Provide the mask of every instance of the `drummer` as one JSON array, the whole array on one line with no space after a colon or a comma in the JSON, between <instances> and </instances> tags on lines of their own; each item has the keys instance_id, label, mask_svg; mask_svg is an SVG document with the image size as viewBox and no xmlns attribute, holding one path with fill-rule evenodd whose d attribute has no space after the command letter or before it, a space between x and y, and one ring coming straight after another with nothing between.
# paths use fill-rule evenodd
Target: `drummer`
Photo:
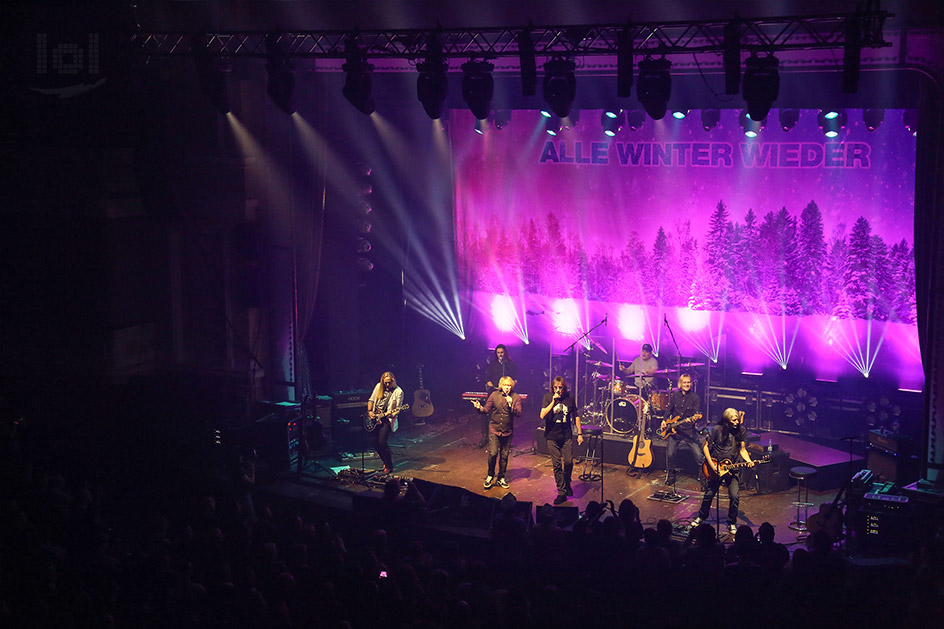
<instances>
[{"instance_id":1,"label":"drummer","mask_svg":"<svg viewBox=\"0 0 944 629\"><path fill-rule=\"evenodd\" d=\"M635 385L642 396L643 388L650 389L655 385L655 379L652 375L659 370L659 364L657 359L653 354L653 349L650 343L644 343L641 347L641 354L635 358L628 366L620 366L620 371L627 376L635 376Z\"/></svg>"}]
</instances>

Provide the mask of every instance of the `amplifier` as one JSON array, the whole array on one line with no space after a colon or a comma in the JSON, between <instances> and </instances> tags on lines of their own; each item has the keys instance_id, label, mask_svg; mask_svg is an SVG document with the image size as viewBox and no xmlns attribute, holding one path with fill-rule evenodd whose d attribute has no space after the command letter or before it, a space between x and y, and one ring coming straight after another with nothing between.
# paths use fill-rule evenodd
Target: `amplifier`
<instances>
[{"instance_id":1,"label":"amplifier","mask_svg":"<svg viewBox=\"0 0 944 629\"><path fill-rule=\"evenodd\" d=\"M863 509L875 513L875 512L888 513L900 512L908 508L909 499L905 496L901 495L893 495L881 493L874 493L870 492L865 494L863 498L864 502Z\"/></svg>"},{"instance_id":2,"label":"amplifier","mask_svg":"<svg viewBox=\"0 0 944 629\"><path fill-rule=\"evenodd\" d=\"M870 430L868 433L868 443L871 448L883 450L884 452L903 456L910 456L912 453L912 441L910 437L898 433L888 432L884 430Z\"/></svg>"},{"instance_id":3,"label":"amplifier","mask_svg":"<svg viewBox=\"0 0 944 629\"><path fill-rule=\"evenodd\" d=\"M273 471L282 471L292 468L297 464L299 452L299 426L300 418L296 417L288 419L272 414L257 421L255 427L256 436L255 440L259 457L267 462Z\"/></svg>"},{"instance_id":4,"label":"amplifier","mask_svg":"<svg viewBox=\"0 0 944 629\"><path fill-rule=\"evenodd\" d=\"M333 392L331 395L334 409L338 410L351 409L366 409L368 399L372 391L369 389L362 389L360 390L343 391Z\"/></svg>"}]
</instances>

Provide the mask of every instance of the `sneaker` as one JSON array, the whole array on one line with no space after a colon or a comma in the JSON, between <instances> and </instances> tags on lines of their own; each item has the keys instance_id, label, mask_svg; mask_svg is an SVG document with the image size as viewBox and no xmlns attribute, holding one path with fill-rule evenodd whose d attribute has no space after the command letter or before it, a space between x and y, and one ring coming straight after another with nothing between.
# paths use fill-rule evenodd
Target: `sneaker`
<instances>
[{"instance_id":1,"label":"sneaker","mask_svg":"<svg viewBox=\"0 0 944 629\"><path fill-rule=\"evenodd\" d=\"M508 482L503 478L499 478L497 482L497 483L500 487L504 489L508 489L510 486Z\"/></svg>"},{"instance_id":2,"label":"sneaker","mask_svg":"<svg viewBox=\"0 0 944 629\"><path fill-rule=\"evenodd\" d=\"M566 496L571 497L574 495L574 491L573 491L572 487L568 486L566 489L565 494L566 492Z\"/></svg>"},{"instance_id":3,"label":"sneaker","mask_svg":"<svg viewBox=\"0 0 944 629\"><path fill-rule=\"evenodd\" d=\"M485 480L484 483L484 487L485 489L489 489L494 485L495 481L494 477L490 475L488 475Z\"/></svg>"},{"instance_id":4,"label":"sneaker","mask_svg":"<svg viewBox=\"0 0 944 629\"><path fill-rule=\"evenodd\" d=\"M554 505L559 505L567 501L567 497L564 495L560 494L556 496L556 497L553 501Z\"/></svg>"},{"instance_id":5,"label":"sneaker","mask_svg":"<svg viewBox=\"0 0 944 629\"><path fill-rule=\"evenodd\" d=\"M702 518L698 517L695 518L695 519L691 521L690 528L694 529L702 523Z\"/></svg>"},{"instance_id":6,"label":"sneaker","mask_svg":"<svg viewBox=\"0 0 944 629\"><path fill-rule=\"evenodd\" d=\"M729 534L732 536L736 535L737 531L737 525L735 524L730 524L729 527Z\"/></svg>"}]
</instances>

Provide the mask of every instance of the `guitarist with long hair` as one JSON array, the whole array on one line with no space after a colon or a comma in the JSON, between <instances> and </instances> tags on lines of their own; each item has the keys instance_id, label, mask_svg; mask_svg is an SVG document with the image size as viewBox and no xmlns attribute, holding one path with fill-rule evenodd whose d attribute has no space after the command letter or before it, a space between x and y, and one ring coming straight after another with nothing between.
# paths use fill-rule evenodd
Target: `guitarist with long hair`
<instances>
[{"instance_id":1,"label":"guitarist with long hair","mask_svg":"<svg viewBox=\"0 0 944 629\"><path fill-rule=\"evenodd\" d=\"M667 456L666 466L667 472L666 485L675 485L680 467L678 461L678 453L681 448L687 448L692 454L699 469L704 460L701 444L696 438L695 420L700 419L701 401L699 395L692 390L692 377L688 374L682 374L678 380L678 389L672 391L667 409L667 419L662 422L660 428L660 434L666 434L667 442L666 452Z\"/></svg>"},{"instance_id":2,"label":"guitarist with long hair","mask_svg":"<svg viewBox=\"0 0 944 629\"><path fill-rule=\"evenodd\" d=\"M697 517L692 523L692 529L708 518L711 503L722 485L727 487L729 502L727 521L730 534L734 535L737 531L736 525L739 508L739 478L737 469L726 469L726 464L731 464L739 457L750 468L755 464L746 448L743 420L744 413L732 408L726 408L717 424L712 427L703 446L703 453L705 457L704 467L709 479Z\"/></svg>"},{"instance_id":3,"label":"guitarist with long hair","mask_svg":"<svg viewBox=\"0 0 944 629\"><path fill-rule=\"evenodd\" d=\"M391 433L396 431L398 426L397 417L400 412L394 412L391 416L386 416L387 412L393 409L398 409L403 406L403 391L397 384L395 375L390 371L385 371L375 386L367 404L367 410L371 419L380 419L380 424L371 432L374 448L383 462L383 474L390 474L393 470L392 454L388 442Z\"/></svg>"}]
</instances>

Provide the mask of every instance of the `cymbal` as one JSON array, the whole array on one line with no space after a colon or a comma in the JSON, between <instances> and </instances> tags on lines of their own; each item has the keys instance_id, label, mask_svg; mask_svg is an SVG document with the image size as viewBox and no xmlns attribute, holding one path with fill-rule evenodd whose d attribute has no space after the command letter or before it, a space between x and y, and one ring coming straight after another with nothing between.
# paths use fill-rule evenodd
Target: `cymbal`
<instances>
[{"instance_id":1,"label":"cymbal","mask_svg":"<svg viewBox=\"0 0 944 629\"><path fill-rule=\"evenodd\" d=\"M601 361L591 361L587 360L586 363L597 367L601 367L612 368L613 366L612 364Z\"/></svg>"},{"instance_id":2,"label":"cymbal","mask_svg":"<svg viewBox=\"0 0 944 629\"><path fill-rule=\"evenodd\" d=\"M705 366L705 363L691 362L687 362L689 363L682 363L676 367L676 369L680 368L701 367Z\"/></svg>"}]
</instances>

